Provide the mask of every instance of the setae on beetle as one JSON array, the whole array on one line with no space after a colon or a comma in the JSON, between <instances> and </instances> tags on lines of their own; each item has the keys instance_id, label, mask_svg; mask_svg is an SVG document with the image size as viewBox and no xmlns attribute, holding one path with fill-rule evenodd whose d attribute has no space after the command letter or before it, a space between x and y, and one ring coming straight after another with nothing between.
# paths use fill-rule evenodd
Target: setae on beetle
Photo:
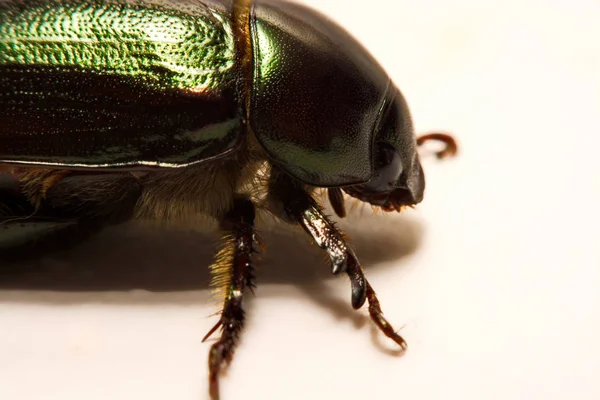
<instances>
[{"instance_id":1,"label":"setae on beetle","mask_svg":"<svg viewBox=\"0 0 600 400\"><path fill-rule=\"evenodd\" d=\"M440 157L456 153L454 139L441 133L416 138L406 100L378 63L347 32L321 14L299 5L270 0L147 0L0 0L0 170L5 178L0 186L0 224L6 228L18 217L20 226L30 225L18 246L3 249L4 261L28 245L68 237L70 241L81 240L104 227L133 219L183 220L200 213L216 219L224 232L223 246L211 268L225 299L219 321L204 339L220 328L220 339L212 345L209 355L210 394L217 399L219 375L230 361L244 323L243 295L254 286L253 257L257 243L254 224L256 209L265 210L286 223L300 225L329 256L334 274L346 273L351 279L351 305L357 310L368 300L370 317L380 330L404 349L405 343L383 316L379 302L351 248L315 199L316 190L327 189L332 207L341 218L345 216L343 193L390 212L420 203L426 183L416 148L429 139L447 144ZM41 220L45 229L34 229Z\"/></svg>"}]
</instances>

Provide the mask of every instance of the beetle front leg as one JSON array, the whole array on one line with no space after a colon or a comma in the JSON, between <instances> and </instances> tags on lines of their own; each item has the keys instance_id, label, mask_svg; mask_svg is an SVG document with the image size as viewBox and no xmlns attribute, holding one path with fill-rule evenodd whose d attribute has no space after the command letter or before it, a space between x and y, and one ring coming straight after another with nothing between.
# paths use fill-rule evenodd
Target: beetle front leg
<instances>
[{"instance_id":1,"label":"beetle front leg","mask_svg":"<svg viewBox=\"0 0 600 400\"><path fill-rule=\"evenodd\" d=\"M209 354L209 382L211 398L215 400L219 399L219 377L232 359L235 348L244 325L245 315L243 308L243 296L246 289L252 290L254 286L254 276L251 257L255 252L254 248L255 234L254 230L255 208L250 200L242 199L235 201L233 209L226 215L221 227L232 234L226 238L225 245L216 257L216 261L211 268L214 275L213 281L223 292L225 299L220 319L204 338L203 341L207 340L217 329L221 328L222 332L219 340L211 346Z\"/></svg>"},{"instance_id":2,"label":"beetle front leg","mask_svg":"<svg viewBox=\"0 0 600 400\"><path fill-rule=\"evenodd\" d=\"M367 300L369 304L369 313L372 320L381 331L405 350L407 346L405 340L395 332L390 323L385 319L375 292L367 280L356 256L345 240L342 233L325 214L321 208L308 192L299 185L283 175L275 174L275 178L272 182L271 189L272 196L270 200L272 207L277 201L281 202L283 215L279 214L276 206L272 210L286 221L299 224L312 238L318 246L328 253L332 262L334 275L345 271L350 279L352 292L351 301L354 309L360 309Z\"/></svg>"}]
</instances>

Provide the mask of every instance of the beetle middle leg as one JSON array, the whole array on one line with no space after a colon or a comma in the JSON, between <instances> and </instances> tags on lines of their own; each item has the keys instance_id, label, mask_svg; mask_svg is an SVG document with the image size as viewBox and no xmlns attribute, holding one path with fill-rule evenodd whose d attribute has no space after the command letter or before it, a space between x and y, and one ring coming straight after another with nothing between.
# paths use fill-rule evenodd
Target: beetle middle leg
<instances>
[{"instance_id":1,"label":"beetle middle leg","mask_svg":"<svg viewBox=\"0 0 600 400\"><path fill-rule=\"evenodd\" d=\"M209 354L209 376L210 394L212 399L219 399L219 376L231 361L245 321L245 313L243 307L243 296L247 289L251 291L254 286L254 274L251 257L255 253L254 244L256 239L254 230L255 208L252 202L246 199L236 199L232 209L223 219L222 227L231 234L226 237L224 246L217 256L212 268L215 277L213 283L224 292L225 300L219 321L208 333L203 340L208 339L217 329L222 328L220 339L212 345Z\"/></svg>"},{"instance_id":2,"label":"beetle middle leg","mask_svg":"<svg viewBox=\"0 0 600 400\"><path fill-rule=\"evenodd\" d=\"M35 253L51 251L80 243L106 226L121 223L131 218L142 189L137 179L130 174L96 173L61 173L48 174L52 181L38 179L41 174L26 174L13 181L7 180L0 187L0 250L3 260L32 255L30 249L36 249Z\"/></svg>"},{"instance_id":3,"label":"beetle middle leg","mask_svg":"<svg viewBox=\"0 0 600 400\"><path fill-rule=\"evenodd\" d=\"M351 282L351 301L353 309L360 309L367 300L370 317L378 328L388 337L398 344L404 351L407 347L405 340L395 332L393 328L383 315L376 293L366 278L358 260L354 252L347 243L342 233L326 215L318 204L309 193L307 189L283 174L275 172L271 182L271 198L269 199L271 211L286 222L298 224L309 234L317 245L328 253L332 266L332 271L335 275L345 271Z\"/></svg>"}]
</instances>

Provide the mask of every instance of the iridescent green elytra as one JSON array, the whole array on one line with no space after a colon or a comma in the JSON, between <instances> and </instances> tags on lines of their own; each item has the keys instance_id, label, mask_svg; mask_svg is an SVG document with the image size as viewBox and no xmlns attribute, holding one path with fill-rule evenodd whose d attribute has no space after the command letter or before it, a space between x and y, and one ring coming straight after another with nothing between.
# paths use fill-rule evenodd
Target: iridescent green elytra
<instances>
[{"instance_id":1,"label":"iridescent green elytra","mask_svg":"<svg viewBox=\"0 0 600 400\"><path fill-rule=\"evenodd\" d=\"M25 163L92 166L161 165L187 165L230 152L239 140L240 122L240 107L234 99L236 95L235 46L228 10L217 4L193 2L131 3L104 1L34 1L0 2L0 121L0 159ZM37 150L27 135L32 132L45 137Z\"/></svg>"},{"instance_id":2,"label":"iridescent green elytra","mask_svg":"<svg viewBox=\"0 0 600 400\"><path fill-rule=\"evenodd\" d=\"M206 7L197 7L186 10L167 9L163 7L155 7L115 4L88 3L63 4L59 3L26 7L18 12L11 10L6 18L4 14L0 26L0 65L32 65L63 68L134 77L150 87L159 90L176 88L198 93L215 91L232 80L232 70L234 66L234 44L229 21L222 15Z\"/></svg>"}]
</instances>

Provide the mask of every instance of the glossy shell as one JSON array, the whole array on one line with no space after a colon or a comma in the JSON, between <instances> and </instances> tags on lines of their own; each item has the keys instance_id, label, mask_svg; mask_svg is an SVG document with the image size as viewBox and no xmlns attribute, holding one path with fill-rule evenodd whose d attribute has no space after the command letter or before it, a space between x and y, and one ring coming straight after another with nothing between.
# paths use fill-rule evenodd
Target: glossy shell
<instances>
[{"instance_id":1,"label":"glossy shell","mask_svg":"<svg viewBox=\"0 0 600 400\"><path fill-rule=\"evenodd\" d=\"M232 1L154 0L145 2L62 0L0 0L0 163L57 166L64 168L91 168L182 167L234 153L247 134L254 134L272 161L289 174L306 183L322 187L351 185L369 182L374 170L373 145L390 102L401 95L379 64L343 29L317 12L298 5L270 0ZM404 158L412 160L415 142L408 110L401 108L398 121L402 128L384 139L405 149Z\"/></svg>"},{"instance_id":2,"label":"glossy shell","mask_svg":"<svg viewBox=\"0 0 600 400\"><path fill-rule=\"evenodd\" d=\"M220 156L234 150L241 130L241 112L237 100L234 38L228 18L229 10L211 3L164 1L156 4L134 5L120 2L42 1L2 1L0 5L0 161L12 163L92 167L155 166L183 166Z\"/></svg>"},{"instance_id":3,"label":"glossy shell","mask_svg":"<svg viewBox=\"0 0 600 400\"><path fill-rule=\"evenodd\" d=\"M372 150L373 138L391 80L379 65L358 42L353 39L341 28L325 17L299 5L260 0L256 4L253 31L255 61L254 82L251 105L251 127L270 156L286 171L305 182L320 186L332 186L365 183L372 176Z\"/></svg>"}]
</instances>

